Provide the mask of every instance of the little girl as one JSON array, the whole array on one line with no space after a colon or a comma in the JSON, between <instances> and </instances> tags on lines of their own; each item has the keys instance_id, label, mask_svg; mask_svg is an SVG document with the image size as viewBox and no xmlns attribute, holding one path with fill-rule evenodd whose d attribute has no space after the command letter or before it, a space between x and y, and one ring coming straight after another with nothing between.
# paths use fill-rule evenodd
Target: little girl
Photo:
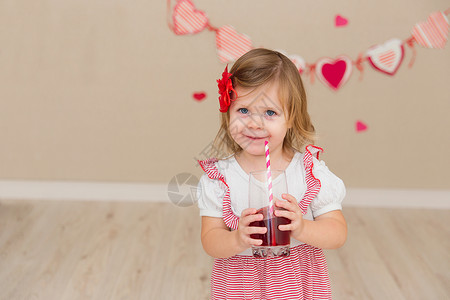
<instances>
[{"instance_id":1,"label":"little girl","mask_svg":"<svg viewBox=\"0 0 450 300\"><path fill-rule=\"evenodd\" d=\"M215 259L211 279L211 299L331 299L331 287L325 258L321 249L333 249L341 247L345 243L347 232L346 222L341 211L341 203L345 195L344 183L328 169L323 162L318 160L318 154L323 149L307 144L313 142L314 129L307 111L306 95L298 70L286 56L278 52L260 48L251 50L236 61L228 74L227 67L218 83L220 96L221 125L215 141L215 149L231 155L220 160L213 158L199 162L205 173L200 179L198 193L198 204L202 218L201 238L204 250ZM251 250L252 245L260 245L263 241L251 238L251 234L264 234L267 229L263 227L250 227L250 223L264 218L255 208L248 208L249 172L265 169L265 140L269 142L272 169L285 170L289 194L282 194L283 200L277 200L276 205L285 209L276 211L276 215L290 220L290 224L278 226L280 230L290 231L291 239L290 257L253 258Z\"/></svg>"}]
</instances>

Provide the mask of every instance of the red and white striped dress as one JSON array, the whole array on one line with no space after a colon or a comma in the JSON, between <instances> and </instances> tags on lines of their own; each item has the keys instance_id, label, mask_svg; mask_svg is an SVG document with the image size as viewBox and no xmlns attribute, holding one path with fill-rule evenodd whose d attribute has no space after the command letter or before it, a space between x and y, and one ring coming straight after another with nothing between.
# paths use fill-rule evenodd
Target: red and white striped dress
<instances>
[{"instance_id":1,"label":"red and white striped dress","mask_svg":"<svg viewBox=\"0 0 450 300\"><path fill-rule=\"evenodd\" d=\"M211 299L325 299L331 299L331 286L325 256L321 249L306 244L302 244L291 248L290 256L286 257L257 258L245 255L237 255L227 258L215 258L211 279ZM322 149L311 145L306 148L303 158L307 188L303 198L299 203L302 213L306 214L309 205L319 192L321 185L320 180L315 177L312 172L314 154L318 159L318 154ZM202 168L210 179L219 180L225 184L227 191L223 199L222 209L224 222L230 228L234 230L238 227L239 218L233 213L231 208L230 189L225 181L225 177L220 173L215 165L216 159L199 161Z\"/></svg>"}]
</instances>

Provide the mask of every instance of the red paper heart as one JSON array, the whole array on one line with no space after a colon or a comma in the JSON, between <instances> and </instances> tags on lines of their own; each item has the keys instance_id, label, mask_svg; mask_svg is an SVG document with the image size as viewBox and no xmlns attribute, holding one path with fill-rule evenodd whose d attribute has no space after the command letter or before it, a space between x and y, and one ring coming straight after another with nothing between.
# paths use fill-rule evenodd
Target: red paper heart
<instances>
[{"instance_id":1,"label":"red paper heart","mask_svg":"<svg viewBox=\"0 0 450 300\"><path fill-rule=\"evenodd\" d=\"M361 121L357 121L355 125L356 131L359 132L366 131L368 127L366 124Z\"/></svg>"},{"instance_id":2,"label":"red paper heart","mask_svg":"<svg viewBox=\"0 0 450 300\"><path fill-rule=\"evenodd\" d=\"M218 53L219 58L222 63L232 62L236 60L241 56L252 49L252 45L249 37L243 34L237 33L232 26L223 26L216 31L216 46Z\"/></svg>"},{"instance_id":3,"label":"red paper heart","mask_svg":"<svg viewBox=\"0 0 450 300\"><path fill-rule=\"evenodd\" d=\"M351 59L345 56L340 56L334 60L330 58L324 58L319 60L316 64L316 74L319 79L325 84L334 90L339 89L342 85L346 83L350 76L352 69L352 63Z\"/></svg>"},{"instance_id":4,"label":"red paper heart","mask_svg":"<svg viewBox=\"0 0 450 300\"><path fill-rule=\"evenodd\" d=\"M194 99L198 101L201 101L206 98L206 93L204 92L197 92L199 93L194 93L193 96Z\"/></svg>"},{"instance_id":5,"label":"red paper heart","mask_svg":"<svg viewBox=\"0 0 450 300\"><path fill-rule=\"evenodd\" d=\"M173 18L173 30L175 34L179 35L190 34L194 34L202 31L208 24L208 19L205 13L196 9L193 3L189 0L180 0L176 5L174 9Z\"/></svg>"},{"instance_id":6,"label":"red paper heart","mask_svg":"<svg viewBox=\"0 0 450 300\"><path fill-rule=\"evenodd\" d=\"M412 30L412 34L415 40L421 45L428 48L444 48L446 43L449 29L449 22L445 14L441 12L435 12L429 16L426 22L422 22L417 24Z\"/></svg>"},{"instance_id":7,"label":"red paper heart","mask_svg":"<svg viewBox=\"0 0 450 300\"><path fill-rule=\"evenodd\" d=\"M381 45L377 45L370 48L367 52L368 59L372 66L376 69L391 76L395 74L399 67L404 57L404 48L401 40L397 39L392 39Z\"/></svg>"},{"instance_id":8,"label":"red paper heart","mask_svg":"<svg viewBox=\"0 0 450 300\"><path fill-rule=\"evenodd\" d=\"M342 27L347 25L348 24L348 20L346 18L339 15L338 14L335 18L335 26L338 27Z\"/></svg>"}]
</instances>

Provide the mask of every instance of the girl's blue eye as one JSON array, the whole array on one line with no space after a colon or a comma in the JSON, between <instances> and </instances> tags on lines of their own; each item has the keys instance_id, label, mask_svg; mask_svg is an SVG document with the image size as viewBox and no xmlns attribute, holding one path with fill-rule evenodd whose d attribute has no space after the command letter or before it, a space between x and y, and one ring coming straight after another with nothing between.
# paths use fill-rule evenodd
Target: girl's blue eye
<instances>
[{"instance_id":1,"label":"girl's blue eye","mask_svg":"<svg viewBox=\"0 0 450 300\"><path fill-rule=\"evenodd\" d=\"M266 112L267 116L271 117L276 115L276 112L272 111L273 110L269 110Z\"/></svg>"},{"instance_id":2,"label":"girl's blue eye","mask_svg":"<svg viewBox=\"0 0 450 300\"><path fill-rule=\"evenodd\" d=\"M243 114L247 114L248 113L248 109L246 108L242 108L238 109L239 112Z\"/></svg>"}]
</instances>

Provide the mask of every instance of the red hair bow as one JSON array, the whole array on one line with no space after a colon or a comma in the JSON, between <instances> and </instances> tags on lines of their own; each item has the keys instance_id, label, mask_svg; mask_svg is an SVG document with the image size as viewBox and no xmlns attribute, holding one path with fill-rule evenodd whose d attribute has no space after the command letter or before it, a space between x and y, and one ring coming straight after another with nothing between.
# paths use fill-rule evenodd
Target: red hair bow
<instances>
[{"instance_id":1,"label":"red hair bow","mask_svg":"<svg viewBox=\"0 0 450 300\"><path fill-rule=\"evenodd\" d=\"M218 86L220 108L219 111L223 113L227 112L232 101L236 100L237 96L237 94L234 89L233 86L231 78L232 74L228 72L228 65L227 65L222 75L222 78L217 80Z\"/></svg>"}]
</instances>

